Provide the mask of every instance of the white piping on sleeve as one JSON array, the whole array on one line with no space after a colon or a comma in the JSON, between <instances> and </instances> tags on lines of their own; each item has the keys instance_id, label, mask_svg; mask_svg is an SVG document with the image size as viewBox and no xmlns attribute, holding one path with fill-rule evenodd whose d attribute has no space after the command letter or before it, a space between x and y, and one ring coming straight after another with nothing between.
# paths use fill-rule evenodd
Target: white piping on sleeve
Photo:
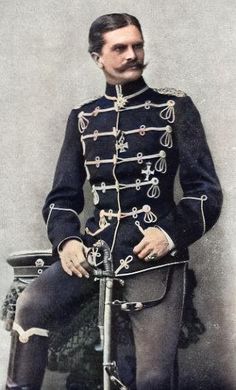
<instances>
[{"instance_id":1,"label":"white piping on sleeve","mask_svg":"<svg viewBox=\"0 0 236 390\"><path fill-rule=\"evenodd\" d=\"M204 200L205 202L208 198L207 195L203 194L200 198L196 197L184 197L180 200L190 199L193 200L197 200L201 202L201 212L203 223L203 230L202 235L204 235L206 231L206 221L204 213Z\"/></svg>"},{"instance_id":2,"label":"white piping on sleeve","mask_svg":"<svg viewBox=\"0 0 236 390\"><path fill-rule=\"evenodd\" d=\"M79 221L79 216L75 210L69 208L65 208L55 207L55 205L53 202L49 207L50 209L47 220L46 225L47 230L48 232L49 221L52 214L52 211L55 210L60 211L71 212L75 214Z\"/></svg>"},{"instance_id":3,"label":"white piping on sleeve","mask_svg":"<svg viewBox=\"0 0 236 390\"><path fill-rule=\"evenodd\" d=\"M69 208L55 207L55 204L53 203L51 204L49 205L51 206L49 206L51 210L50 209L49 215L47 221L47 225L49 221L49 219L53 210L63 211L70 212L74 213L77 217L79 220L79 216L78 213L74 210Z\"/></svg>"},{"instance_id":4,"label":"white piping on sleeve","mask_svg":"<svg viewBox=\"0 0 236 390\"><path fill-rule=\"evenodd\" d=\"M50 209L50 210L48 214L48 217L46 223L47 230L48 230L49 218L50 220L51 214L55 205L53 202L52 205L51 203L49 207Z\"/></svg>"}]
</instances>

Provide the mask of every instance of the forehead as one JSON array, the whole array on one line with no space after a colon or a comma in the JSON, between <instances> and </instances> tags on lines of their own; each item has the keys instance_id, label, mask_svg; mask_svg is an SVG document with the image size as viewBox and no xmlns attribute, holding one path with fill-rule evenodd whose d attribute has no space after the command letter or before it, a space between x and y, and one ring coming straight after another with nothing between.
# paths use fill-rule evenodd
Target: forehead
<instances>
[{"instance_id":1,"label":"forehead","mask_svg":"<svg viewBox=\"0 0 236 390\"><path fill-rule=\"evenodd\" d=\"M124 44L129 44L133 42L142 41L143 41L142 35L137 27L133 25L127 25L129 26L124 27L111 31L107 32L103 34L104 44L108 46L112 46L119 43Z\"/></svg>"}]
</instances>

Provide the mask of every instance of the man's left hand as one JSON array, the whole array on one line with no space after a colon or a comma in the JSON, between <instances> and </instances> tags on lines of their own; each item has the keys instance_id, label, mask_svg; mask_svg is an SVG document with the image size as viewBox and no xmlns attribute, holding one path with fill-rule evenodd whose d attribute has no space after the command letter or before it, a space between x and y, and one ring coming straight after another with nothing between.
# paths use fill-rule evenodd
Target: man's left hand
<instances>
[{"instance_id":1,"label":"man's left hand","mask_svg":"<svg viewBox=\"0 0 236 390\"><path fill-rule=\"evenodd\" d=\"M135 246L133 250L136 255L141 259L145 261L157 260L162 257L166 255L169 251L168 247L168 243L167 239L165 235L160 229L154 227L150 227L144 230L144 236L142 240Z\"/></svg>"}]
</instances>

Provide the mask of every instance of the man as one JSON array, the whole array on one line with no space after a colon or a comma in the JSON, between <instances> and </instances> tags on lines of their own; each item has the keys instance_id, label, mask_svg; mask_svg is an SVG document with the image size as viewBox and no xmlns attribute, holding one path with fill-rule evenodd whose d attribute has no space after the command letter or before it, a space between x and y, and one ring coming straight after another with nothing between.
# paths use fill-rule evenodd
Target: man
<instances>
[{"instance_id":1,"label":"man","mask_svg":"<svg viewBox=\"0 0 236 390\"><path fill-rule=\"evenodd\" d=\"M135 341L136 383L130 387L137 390L156 389L170 389L172 380L184 299L185 268L188 261L188 247L214 225L219 215L222 201L222 194L205 137L199 114L189 97L182 92L174 90L154 90L147 85L142 77L144 66L144 42L141 28L137 18L127 14L112 14L99 17L91 26L89 36L89 51L97 66L103 71L106 81L106 92L101 98L91 101L72 111L69 118L65 137L58 162L52 190L48 196L43 211L54 253L59 254L60 259L27 288L18 300L14 329L20 335L15 357L11 361L7 388L22 389L39 389L42 383L47 353L47 339L50 320L61 316L65 309L80 302L81 297L92 282L84 262L87 251L99 238L105 240L112 250L115 274L124 278L123 298L128 301L143 302L149 307L129 314ZM79 215L84 207L83 186L86 177L90 182L95 206L93 215L87 222L84 236L80 232ZM181 201L176 205L173 199L173 186L178 167L183 193Z\"/></svg>"}]
</instances>

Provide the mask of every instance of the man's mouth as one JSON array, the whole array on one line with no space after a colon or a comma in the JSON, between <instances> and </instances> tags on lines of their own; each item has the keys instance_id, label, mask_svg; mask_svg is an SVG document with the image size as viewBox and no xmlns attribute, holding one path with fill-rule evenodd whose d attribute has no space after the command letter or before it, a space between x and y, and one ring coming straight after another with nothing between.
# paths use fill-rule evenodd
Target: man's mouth
<instances>
[{"instance_id":1,"label":"man's mouth","mask_svg":"<svg viewBox=\"0 0 236 390\"><path fill-rule=\"evenodd\" d=\"M130 66L129 65L128 69L140 69L141 68L140 65L136 65L138 64Z\"/></svg>"}]
</instances>

